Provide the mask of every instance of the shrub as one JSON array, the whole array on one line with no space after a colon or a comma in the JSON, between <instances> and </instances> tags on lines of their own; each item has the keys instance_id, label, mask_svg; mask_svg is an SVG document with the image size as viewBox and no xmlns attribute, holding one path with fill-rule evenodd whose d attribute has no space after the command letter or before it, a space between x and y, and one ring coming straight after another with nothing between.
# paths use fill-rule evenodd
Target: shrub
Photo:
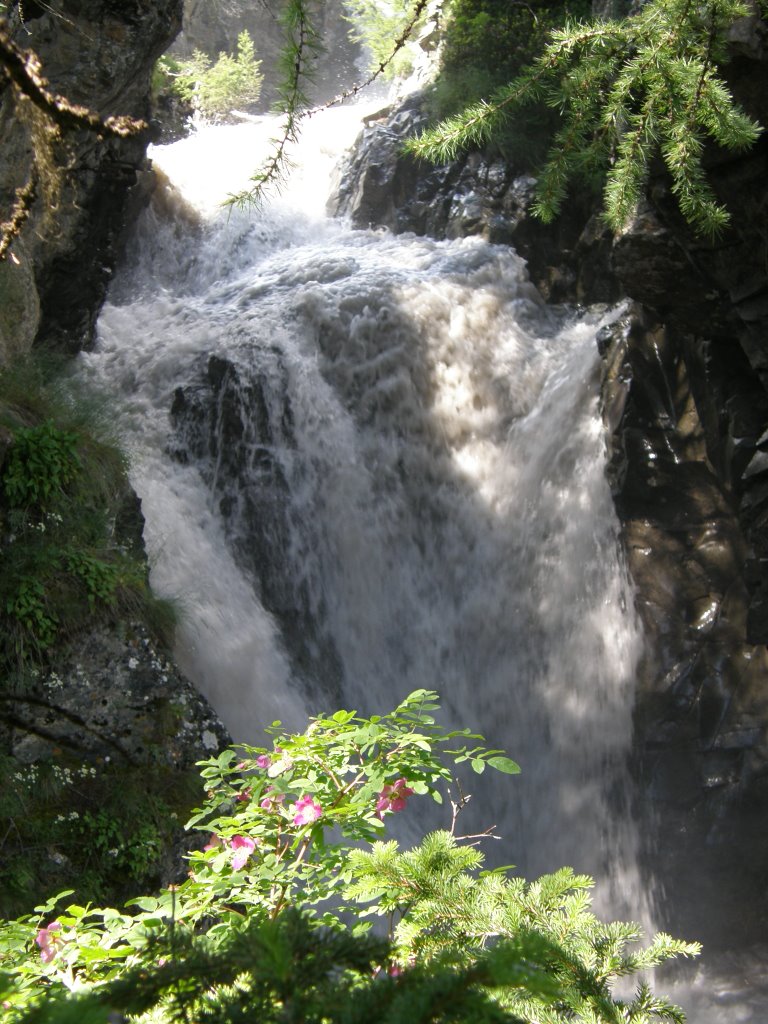
<instances>
[{"instance_id":1,"label":"shrub","mask_svg":"<svg viewBox=\"0 0 768 1024\"><path fill-rule=\"evenodd\" d=\"M261 62L256 59L253 41L247 31L242 31L238 37L236 54L231 55L221 51L215 64L202 51L196 50L190 59L171 63L167 59L162 66L164 71L173 81L173 88L182 99L190 103L206 118L213 120L226 118L232 110L251 106L257 102L261 93L263 76L260 70Z\"/></svg>"},{"instance_id":2,"label":"shrub","mask_svg":"<svg viewBox=\"0 0 768 1024\"><path fill-rule=\"evenodd\" d=\"M40 905L35 914L0 926L0 993L10 1021L106 1024L117 1012L160 1024L176 1020L296 1022L425 1022L589 1024L683 1020L681 1011L640 983L634 998L617 999L611 989L615 980L654 967L670 957L696 955L699 946L658 935L647 949L633 947L641 931L635 924L601 924L588 909L591 880L564 869L530 884L502 870L483 872L477 838L454 835L458 804L452 803L452 829L429 834L412 850L401 852L396 842L381 842L390 818L426 795L441 803L451 764L516 773L517 765L466 730L447 732L435 724L436 695L423 690L414 692L391 713L366 719L346 710L313 719L303 734L286 736L275 722L271 748L237 747L201 764L207 799L187 825L209 836L189 854L189 878L157 895L133 899L124 911L61 904L71 892ZM388 923L387 936L372 937L367 919L373 913Z\"/></svg>"}]
</instances>

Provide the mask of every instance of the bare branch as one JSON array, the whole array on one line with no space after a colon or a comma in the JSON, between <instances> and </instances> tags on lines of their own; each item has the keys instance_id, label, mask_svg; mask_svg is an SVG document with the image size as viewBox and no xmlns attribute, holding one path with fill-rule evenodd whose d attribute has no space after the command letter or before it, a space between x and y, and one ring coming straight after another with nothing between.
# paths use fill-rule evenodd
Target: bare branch
<instances>
[{"instance_id":1,"label":"bare branch","mask_svg":"<svg viewBox=\"0 0 768 1024\"><path fill-rule=\"evenodd\" d=\"M0 223L0 262L6 259L8 252L13 241L19 234L24 223L28 217L37 195L38 177L37 164L33 161L30 171L29 179L25 185L16 190L16 200L9 220L4 222Z\"/></svg>"},{"instance_id":2,"label":"bare branch","mask_svg":"<svg viewBox=\"0 0 768 1024\"><path fill-rule=\"evenodd\" d=\"M0 17L0 67L19 92L41 110L51 122L63 130L87 129L101 135L105 134L124 138L141 133L149 127L146 122L123 115L104 118L86 107L72 103L64 97L51 91L49 83L42 75L40 61L32 51L24 51L16 45L10 36L7 20Z\"/></svg>"}]
</instances>

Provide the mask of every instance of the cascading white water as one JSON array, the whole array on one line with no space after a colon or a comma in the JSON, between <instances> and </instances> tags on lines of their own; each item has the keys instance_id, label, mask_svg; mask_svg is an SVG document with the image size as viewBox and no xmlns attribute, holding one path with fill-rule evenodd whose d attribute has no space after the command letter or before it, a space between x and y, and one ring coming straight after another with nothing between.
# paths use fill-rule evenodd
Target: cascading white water
<instances>
[{"instance_id":1,"label":"cascading white water","mask_svg":"<svg viewBox=\"0 0 768 1024\"><path fill-rule=\"evenodd\" d=\"M110 389L133 455L133 481L143 503L154 587L180 599L184 615L177 656L237 738L258 741L260 726L279 716L291 728L335 702L367 712L387 710L414 687L438 690L452 724L472 726L523 764L520 779L476 780L470 827L496 823L504 841L489 853L531 875L568 863L605 880L606 913L643 917L625 765L630 740L633 676L640 643L629 585L620 560L615 517L605 475L603 430L598 411L595 334L601 319L544 307L514 252L474 239L447 242L349 229L322 214L334 139L343 146L342 118L350 141L355 115L335 113L310 125L290 190L258 215L221 214L217 202L241 184L270 131L269 124L206 130L153 156L201 218L149 210L138 228L135 258L117 283L101 318L97 351L83 357L85 371ZM188 418L210 400L200 427Z\"/></svg>"}]
</instances>

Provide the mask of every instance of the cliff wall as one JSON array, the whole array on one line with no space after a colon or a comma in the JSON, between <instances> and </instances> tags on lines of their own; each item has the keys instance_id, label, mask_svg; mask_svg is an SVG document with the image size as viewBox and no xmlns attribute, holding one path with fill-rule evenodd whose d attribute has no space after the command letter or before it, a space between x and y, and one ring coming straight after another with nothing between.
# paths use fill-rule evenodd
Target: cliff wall
<instances>
[{"instance_id":1,"label":"cliff wall","mask_svg":"<svg viewBox=\"0 0 768 1024\"><path fill-rule=\"evenodd\" d=\"M174 43L171 52L183 56L188 56L197 48L214 59L221 51L231 52L235 50L239 32L247 30L254 42L257 57L263 61L262 70L265 76L260 103L260 109L269 110L278 98L278 59L286 34L279 16L281 6L269 2L255 3L244 0L184 0L183 29ZM322 57L316 61L307 87L313 103L325 102L362 76L357 66L360 60L360 46L352 41L349 34L350 27L342 0L327 0L316 10L316 24L323 41Z\"/></svg>"},{"instance_id":2,"label":"cliff wall","mask_svg":"<svg viewBox=\"0 0 768 1024\"><path fill-rule=\"evenodd\" d=\"M103 618L42 657L40 666L27 672L20 686L5 663L0 674L0 773L6 809L19 806L18 824L7 833L0 870L0 915L23 913L52 892L75 886L83 899L121 900L146 886L177 877L183 866L175 843L191 804L197 799L197 760L223 747L229 738L212 710L168 660L167 653L142 623ZM0 368L11 367L33 348L73 353L89 346L127 225L142 197L149 133L127 139L101 139L89 131L76 131L46 147L51 162L41 169L59 182L55 205L38 198L6 261L0 261ZM53 7L23 0L23 22L16 2L0 9L9 19L18 46L36 50L52 90L101 114L149 118L150 82L153 65L181 26L181 0L68 0ZM0 219L7 220L16 190L28 180L35 132L47 130L28 100L19 102L0 74ZM121 477L123 513L110 526L111 543L141 555L143 522L137 500ZM20 399L0 400L0 473L14 434L6 428L25 424L35 397L24 391ZM0 492L0 570L6 581L19 572L13 524ZM93 508L76 505L75 515L93 516ZM40 777L54 781L54 790L38 785ZM109 829L111 850L98 845Z\"/></svg>"},{"instance_id":3,"label":"cliff wall","mask_svg":"<svg viewBox=\"0 0 768 1024\"><path fill-rule=\"evenodd\" d=\"M52 144L50 163L44 170L60 182L54 207L38 199L21 236L13 245L14 258L0 263L0 361L33 345L73 352L88 346L118 255L123 232L141 185L149 134L123 139L97 139L93 132L68 132L63 142ZM147 120L150 113L150 80L154 63L181 28L182 0L69 0L60 11L26 0L21 13L15 0L5 7L17 45L36 51L52 89L106 117L119 114ZM4 143L0 160L0 207L4 220L12 207L16 190L27 182L35 131L40 123L29 101L16 102L10 86L4 78L0 82L0 135Z\"/></svg>"}]
</instances>

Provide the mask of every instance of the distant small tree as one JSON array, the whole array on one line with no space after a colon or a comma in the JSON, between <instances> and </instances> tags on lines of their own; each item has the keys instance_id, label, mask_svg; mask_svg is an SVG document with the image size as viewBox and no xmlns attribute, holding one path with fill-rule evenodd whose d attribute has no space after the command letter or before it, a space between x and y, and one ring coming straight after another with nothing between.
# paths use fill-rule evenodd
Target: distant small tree
<instances>
[{"instance_id":1,"label":"distant small tree","mask_svg":"<svg viewBox=\"0 0 768 1024\"><path fill-rule=\"evenodd\" d=\"M367 49L369 70L374 71L382 65L386 66L385 77L391 78L408 75L413 71L416 53L416 45L412 40L399 49L396 55L392 57L393 40L401 35L413 16L413 0L389 0L385 2L378 0L345 0L345 6L349 12L348 19L353 26L350 33L352 38ZM413 28L422 26L424 19L422 14L418 24L409 30L409 35L413 35Z\"/></svg>"},{"instance_id":2,"label":"distant small tree","mask_svg":"<svg viewBox=\"0 0 768 1024\"><path fill-rule=\"evenodd\" d=\"M192 57L168 68L175 92L195 107L205 117L211 119L226 118L233 110L251 105L259 100L263 82L263 75L260 70L261 61L256 59L253 40L245 29L238 37L237 48L234 55L221 51L215 64L200 50L194 51Z\"/></svg>"}]
</instances>

